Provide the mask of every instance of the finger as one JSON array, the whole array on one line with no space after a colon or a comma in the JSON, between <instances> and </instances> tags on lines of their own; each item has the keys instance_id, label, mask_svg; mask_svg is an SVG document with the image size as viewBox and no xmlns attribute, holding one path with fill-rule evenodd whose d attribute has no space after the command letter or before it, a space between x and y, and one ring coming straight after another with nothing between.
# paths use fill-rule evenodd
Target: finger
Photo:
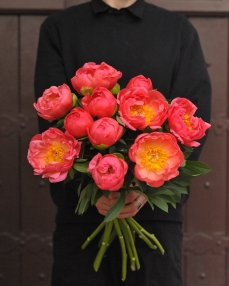
<instances>
[{"instance_id":1,"label":"finger","mask_svg":"<svg viewBox=\"0 0 229 286\"><path fill-rule=\"evenodd\" d=\"M131 217L135 216L142 207L143 207L147 200L146 199L144 196L140 196L138 195L137 197L132 203L126 204L118 216L118 218L124 218Z\"/></svg>"},{"instance_id":2,"label":"finger","mask_svg":"<svg viewBox=\"0 0 229 286\"><path fill-rule=\"evenodd\" d=\"M138 193L134 191L131 191L127 193L126 198L126 204L128 204L134 202L137 197L139 197L139 194Z\"/></svg>"}]
</instances>

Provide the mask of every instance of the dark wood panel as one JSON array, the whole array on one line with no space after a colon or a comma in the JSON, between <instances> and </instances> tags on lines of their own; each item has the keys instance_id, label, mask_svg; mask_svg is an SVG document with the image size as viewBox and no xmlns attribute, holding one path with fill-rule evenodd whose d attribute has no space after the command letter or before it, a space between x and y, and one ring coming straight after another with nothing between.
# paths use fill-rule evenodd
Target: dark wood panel
<instances>
[{"instance_id":1,"label":"dark wood panel","mask_svg":"<svg viewBox=\"0 0 229 286\"><path fill-rule=\"evenodd\" d=\"M203 0L199 1L193 0L177 0L173 1L167 0L147 0L147 2L152 3L156 5L170 10L188 13L193 12L214 13L218 12L219 13L224 13L224 14L229 12L229 1L211 0ZM31 1L23 0L1 0L0 5L0 12L2 11L7 12L7 10L17 12L17 10L24 11L24 12L28 11L32 11L53 10L64 9L62 8L67 7L89 1L87 0L29 0Z\"/></svg>"},{"instance_id":2,"label":"dark wood panel","mask_svg":"<svg viewBox=\"0 0 229 286\"><path fill-rule=\"evenodd\" d=\"M226 206L227 196L227 175L227 160L226 156L227 152L227 143L226 130L222 131L220 127L220 122L218 122L218 118L225 116L227 112L227 93L228 75L227 66L228 44L228 18L194 18L190 20L198 30L200 37L206 60L209 64L209 72L212 84L212 120L213 126L210 130L208 140L200 159L209 164L213 171L206 176L197 179L193 181L193 186L191 189L191 196L187 206L188 211L186 212L187 222L187 228L188 232L198 232L200 231L208 233L217 232L224 232L225 228L227 212Z\"/></svg>"},{"instance_id":3,"label":"dark wood panel","mask_svg":"<svg viewBox=\"0 0 229 286\"><path fill-rule=\"evenodd\" d=\"M18 135L18 66L18 22L17 17L11 16L2 16L0 19L0 87L1 93L0 116L0 156L1 160L0 166L1 170L0 175L0 223L1 231L18 231L19 227L19 209L20 205L19 166L18 148L19 144Z\"/></svg>"},{"instance_id":4,"label":"dark wood panel","mask_svg":"<svg viewBox=\"0 0 229 286\"><path fill-rule=\"evenodd\" d=\"M14 16L0 16L0 87L1 93L0 116L0 203L0 265L1 285L19 285L20 281L20 259L16 241L13 237L12 233L17 233L20 229L20 189L19 166L19 145L18 122L18 35L18 19Z\"/></svg>"},{"instance_id":5,"label":"dark wood panel","mask_svg":"<svg viewBox=\"0 0 229 286\"><path fill-rule=\"evenodd\" d=\"M154 4L160 7L174 11L182 12L187 13L195 12L201 13L199 12L208 13L224 13L224 14L229 12L229 2L227 1L217 1L206 0L202 1L190 0L189 1L185 0L177 0L173 1L167 0L147 0L147 2ZM67 7L88 1L86 0L65 0L65 7Z\"/></svg>"},{"instance_id":6,"label":"dark wood panel","mask_svg":"<svg viewBox=\"0 0 229 286\"><path fill-rule=\"evenodd\" d=\"M224 286L228 286L226 279L226 252L227 246L223 244L224 240L228 242L227 231L227 219L228 215L227 202L228 198L227 191L227 134L227 102L228 92L227 88L228 84L228 18L195 18L190 19L198 31L212 83L212 127L210 130L208 139L200 159L208 164L212 168L212 172L206 176L194 180L191 189L191 196L185 208L185 226L186 236L190 237L184 241L184 270L185 286L211 286L215 285ZM223 241L215 236L216 234L223 237Z\"/></svg>"},{"instance_id":7,"label":"dark wood panel","mask_svg":"<svg viewBox=\"0 0 229 286\"><path fill-rule=\"evenodd\" d=\"M23 0L16 0L18 1L12 0L1 0L0 5L0 10L7 9L11 10L24 9L36 9L40 10L45 9L62 9L64 6L64 0L29 0L31 1Z\"/></svg>"},{"instance_id":8,"label":"dark wood panel","mask_svg":"<svg viewBox=\"0 0 229 286\"><path fill-rule=\"evenodd\" d=\"M22 286L39 285L50 285L50 281L52 264L52 242L51 238L54 228L55 212L55 208L50 196L48 180L42 180L41 176L34 176L32 168L27 161L27 154L29 143L32 137L38 133L38 128L36 112L33 106L35 100L34 89L34 72L39 30L41 24L45 18L44 16L21 16L20 21L20 31L21 35L20 40L20 97L19 104L22 117L22 123L24 127L21 133L21 137L20 152L22 157L20 171L21 169L22 199L21 198L22 206L21 210L22 220L22 230L25 235L24 246L25 250L22 255Z\"/></svg>"},{"instance_id":9,"label":"dark wood panel","mask_svg":"<svg viewBox=\"0 0 229 286\"><path fill-rule=\"evenodd\" d=\"M192 253L189 254L189 261L186 268L186 276L184 282L185 286L227 286L225 278L225 253L219 254L214 254L210 252L201 255L196 255Z\"/></svg>"},{"instance_id":10,"label":"dark wood panel","mask_svg":"<svg viewBox=\"0 0 229 286\"><path fill-rule=\"evenodd\" d=\"M20 151L22 155L21 166L22 198L22 227L24 232L29 233L33 233L48 234L52 233L54 226L54 217L55 209L49 193L49 185L47 180L42 180L41 176L37 177L32 174L32 168L27 161L27 154L29 142L34 135L38 133L37 124L37 118L35 109L33 108L33 104L35 101L33 81L34 83L34 71L39 29L41 23L44 19L44 17L38 16L23 16L20 23L21 29L21 56L20 69L21 79L20 77L21 86L20 109L24 119L25 119L23 131L21 135L21 149Z\"/></svg>"}]
</instances>

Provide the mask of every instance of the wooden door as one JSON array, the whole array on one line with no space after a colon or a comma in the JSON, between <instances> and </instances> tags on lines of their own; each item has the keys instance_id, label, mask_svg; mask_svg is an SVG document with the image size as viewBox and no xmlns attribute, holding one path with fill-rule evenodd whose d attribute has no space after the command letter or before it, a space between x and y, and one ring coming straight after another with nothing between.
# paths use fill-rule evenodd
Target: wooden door
<instances>
[{"instance_id":1,"label":"wooden door","mask_svg":"<svg viewBox=\"0 0 229 286\"><path fill-rule=\"evenodd\" d=\"M37 131L37 120L32 105L34 100L33 81L33 75L39 26L47 15L63 8L81 2L77 0L17 0L0 0L0 92L1 96L0 111L0 280L0 286L29 286L34 285L45 286L50 285L50 281L52 258L52 234L54 227L55 208L50 198L47 181L33 175L26 158L29 140ZM191 196L185 207L184 213L185 221L184 225L183 268L185 286L229 286L228 268L229 260L228 250L229 244L228 227L229 229L228 214L228 156L229 145L228 134L228 80L229 4L228 0L205 1L179 0L174 1L164 0L150 0L153 4L172 10L184 13L198 30L213 87L212 110L212 125L206 145L200 158L211 166L212 172L206 176L195 180L191 189Z\"/></svg>"}]
</instances>

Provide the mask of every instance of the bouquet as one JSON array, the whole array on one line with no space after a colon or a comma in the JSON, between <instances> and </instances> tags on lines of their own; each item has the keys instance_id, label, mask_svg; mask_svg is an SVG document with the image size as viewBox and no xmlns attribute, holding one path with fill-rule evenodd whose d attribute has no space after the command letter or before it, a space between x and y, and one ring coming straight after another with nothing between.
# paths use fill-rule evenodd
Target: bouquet
<instances>
[{"instance_id":1,"label":"bouquet","mask_svg":"<svg viewBox=\"0 0 229 286\"><path fill-rule=\"evenodd\" d=\"M126 279L127 265L127 258L129 258L131 270L136 270L140 269L140 263L135 245L135 235L139 236L152 249L158 248L164 254L163 247L154 235L148 232L132 217L121 219L117 218L125 204L126 194L130 191L134 191L144 196L152 208L156 206L164 211L168 212L168 203L176 209L176 204L180 202L182 194L187 194L187 188L191 183L192 178L208 173L210 169L207 165L201 162L188 160L194 148L201 144L196 140L202 139L210 125L194 115L197 107L186 98L178 97L172 100L167 100L160 92L153 88L152 80L141 75L131 78L125 88L121 89L118 83L122 73L106 63L96 64L90 61L77 70L71 81L76 93L72 93L68 85L52 86L44 91L43 95L33 104L39 116L51 123L51 127L41 134L35 135L30 141L27 158L34 170L34 175L41 175L52 183L73 180L76 176L79 181L78 193L79 197L76 212L81 215L103 195L109 196L110 192L119 192L118 198L101 223L85 242L82 246L83 250L92 241L95 236L102 232L98 253L94 262L94 270L98 271L104 255L115 237L119 237L122 254L122 281Z\"/></svg>"}]
</instances>

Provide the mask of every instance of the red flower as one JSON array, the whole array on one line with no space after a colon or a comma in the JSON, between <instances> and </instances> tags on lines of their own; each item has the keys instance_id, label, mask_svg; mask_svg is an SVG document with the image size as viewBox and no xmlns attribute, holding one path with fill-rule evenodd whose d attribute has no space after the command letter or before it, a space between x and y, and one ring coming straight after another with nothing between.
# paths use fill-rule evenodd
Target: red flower
<instances>
[{"instance_id":1,"label":"red flower","mask_svg":"<svg viewBox=\"0 0 229 286\"><path fill-rule=\"evenodd\" d=\"M106 117L105 117L95 121L88 130L88 137L91 143L95 148L100 149L100 150L105 149L116 143L121 137L123 132L123 128L119 125L117 121L112 118Z\"/></svg>"},{"instance_id":2,"label":"red flower","mask_svg":"<svg viewBox=\"0 0 229 286\"><path fill-rule=\"evenodd\" d=\"M75 138L70 135L63 132L56 128L50 128L41 134L37 134L31 139L27 156L27 159L34 169L34 175L42 175L43 178L48 178L51 183L62 181L66 178L68 171L72 166L74 159L78 157L81 147L81 142L77 141Z\"/></svg>"},{"instance_id":3,"label":"red flower","mask_svg":"<svg viewBox=\"0 0 229 286\"><path fill-rule=\"evenodd\" d=\"M129 150L129 157L132 161L136 163L135 167L134 172L135 177L142 181L147 182L150 186L154 187L158 187L164 184L164 182L176 177L179 173L178 169L182 164L184 160L184 156L177 143L176 138L172 134L168 133L156 132L149 133L151 134L146 133L139 135L136 139L134 143Z\"/></svg>"},{"instance_id":4,"label":"red flower","mask_svg":"<svg viewBox=\"0 0 229 286\"><path fill-rule=\"evenodd\" d=\"M98 65L93 62L91 62L84 64L81 68L76 71L75 75L71 80L72 84L74 88L78 93L83 95L90 94L92 93L93 89L100 86L100 87L104 87L110 90L115 86L119 78L121 78L122 74L122 73L118 71L104 62L103 62L99 65Z\"/></svg>"},{"instance_id":5,"label":"red flower","mask_svg":"<svg viewBox=\"0 0 229 286\"><path fill-rule=\"evenodd\" d=\"M170 129L170 132L174 134L178 141L187 146L193 147L197 147L201 144L195 140L201 139L205 134L205 132L211 125L205 122L200 118L193 116L197 109L197 108L192 102L185 98L176 98L172 100L168 114L168 121Z\"/></svg>"},{"instance_id":6,"label":"red flower","mask_svg":"<svg viewBox=\"0 0 229 286\"><path fill-rule=\"evenodd\" d=\"M70 113L66 116L64 122L64 126L67 132L76 138L80 138L86 136L87 136L87 128L88 128L92 125L93 121L93 119L91 115L88 112L81 108L77 107L78 108L73 108Z\"/></svg>"},{"instance_id":7,"label":"red flower","mask_svg":"<svg viewBox=\"0 0 229 286\"><path fill-rule=\"evenodd\" d=\"M169 106L163 95L159 92L155 90L147 91L144 87L128 88L123 89L119 92L117 101L119 105L119 109L118 111L121 119L125 124L129 128L133 130L137 129L142 130L148 126L154 130L160 128L164 122L167 118L167 114Z\"/></svg>"},{"instance_id":8,"label":"red flower","mask_svg":"<svg viewBox=\"0 0 229 286\"><path fill-rule=\"evenodd\" d=\"M34 103L34 108L36 109L39 116L47 120L52 121L60 118L64 116L73 106L73 97L70 88L65 84L62 85L57 87L56 86L52 86L44 91L43 96L38 99L37 103Z\"/></svg>"},{"instance_id":9,"label":"red flower","mask_svg":"<svg viewBox=\"0 0 229 286\"><path fill-rule=\"evenodd\" d=\"M105 117L112 117L116 109L116 105L117 105L116 99L110 91L103 87L98 87L96 88L95 88L92 94L93 95L87 95L82 98L82 104L85 110L89 112L92 116L96 116L100 118Z\"/></svg>"},{"instance_id":10,"label":"red flower","mask_svg":"<svg viewBox=\"0 0 229 286\"><path fill-rule=\"evenodd\" d=\"M130 80L127 85L126 88L139 87L143 87L147 89L149 91L153 89L153 87L152 82L150 78L146 78L142 75L139 75L135 77Z\"/></svg>"},{"instance_id":11,"label":"red flower","mask_svg":"<svg viewBox=\"0 0 229 286\"><path fill-rule=\"evenodd\" d=\"M114 191L118 191L122 186L124 182L124 177L127 172L128 168L127 164L123 159L119 158L114 155L110 154L103 156L99 153L97 155L93 157L89 164L89 166L88 171L92 173L92 176L97 186L102 190Z\"/></svg>"}]
</instances>

